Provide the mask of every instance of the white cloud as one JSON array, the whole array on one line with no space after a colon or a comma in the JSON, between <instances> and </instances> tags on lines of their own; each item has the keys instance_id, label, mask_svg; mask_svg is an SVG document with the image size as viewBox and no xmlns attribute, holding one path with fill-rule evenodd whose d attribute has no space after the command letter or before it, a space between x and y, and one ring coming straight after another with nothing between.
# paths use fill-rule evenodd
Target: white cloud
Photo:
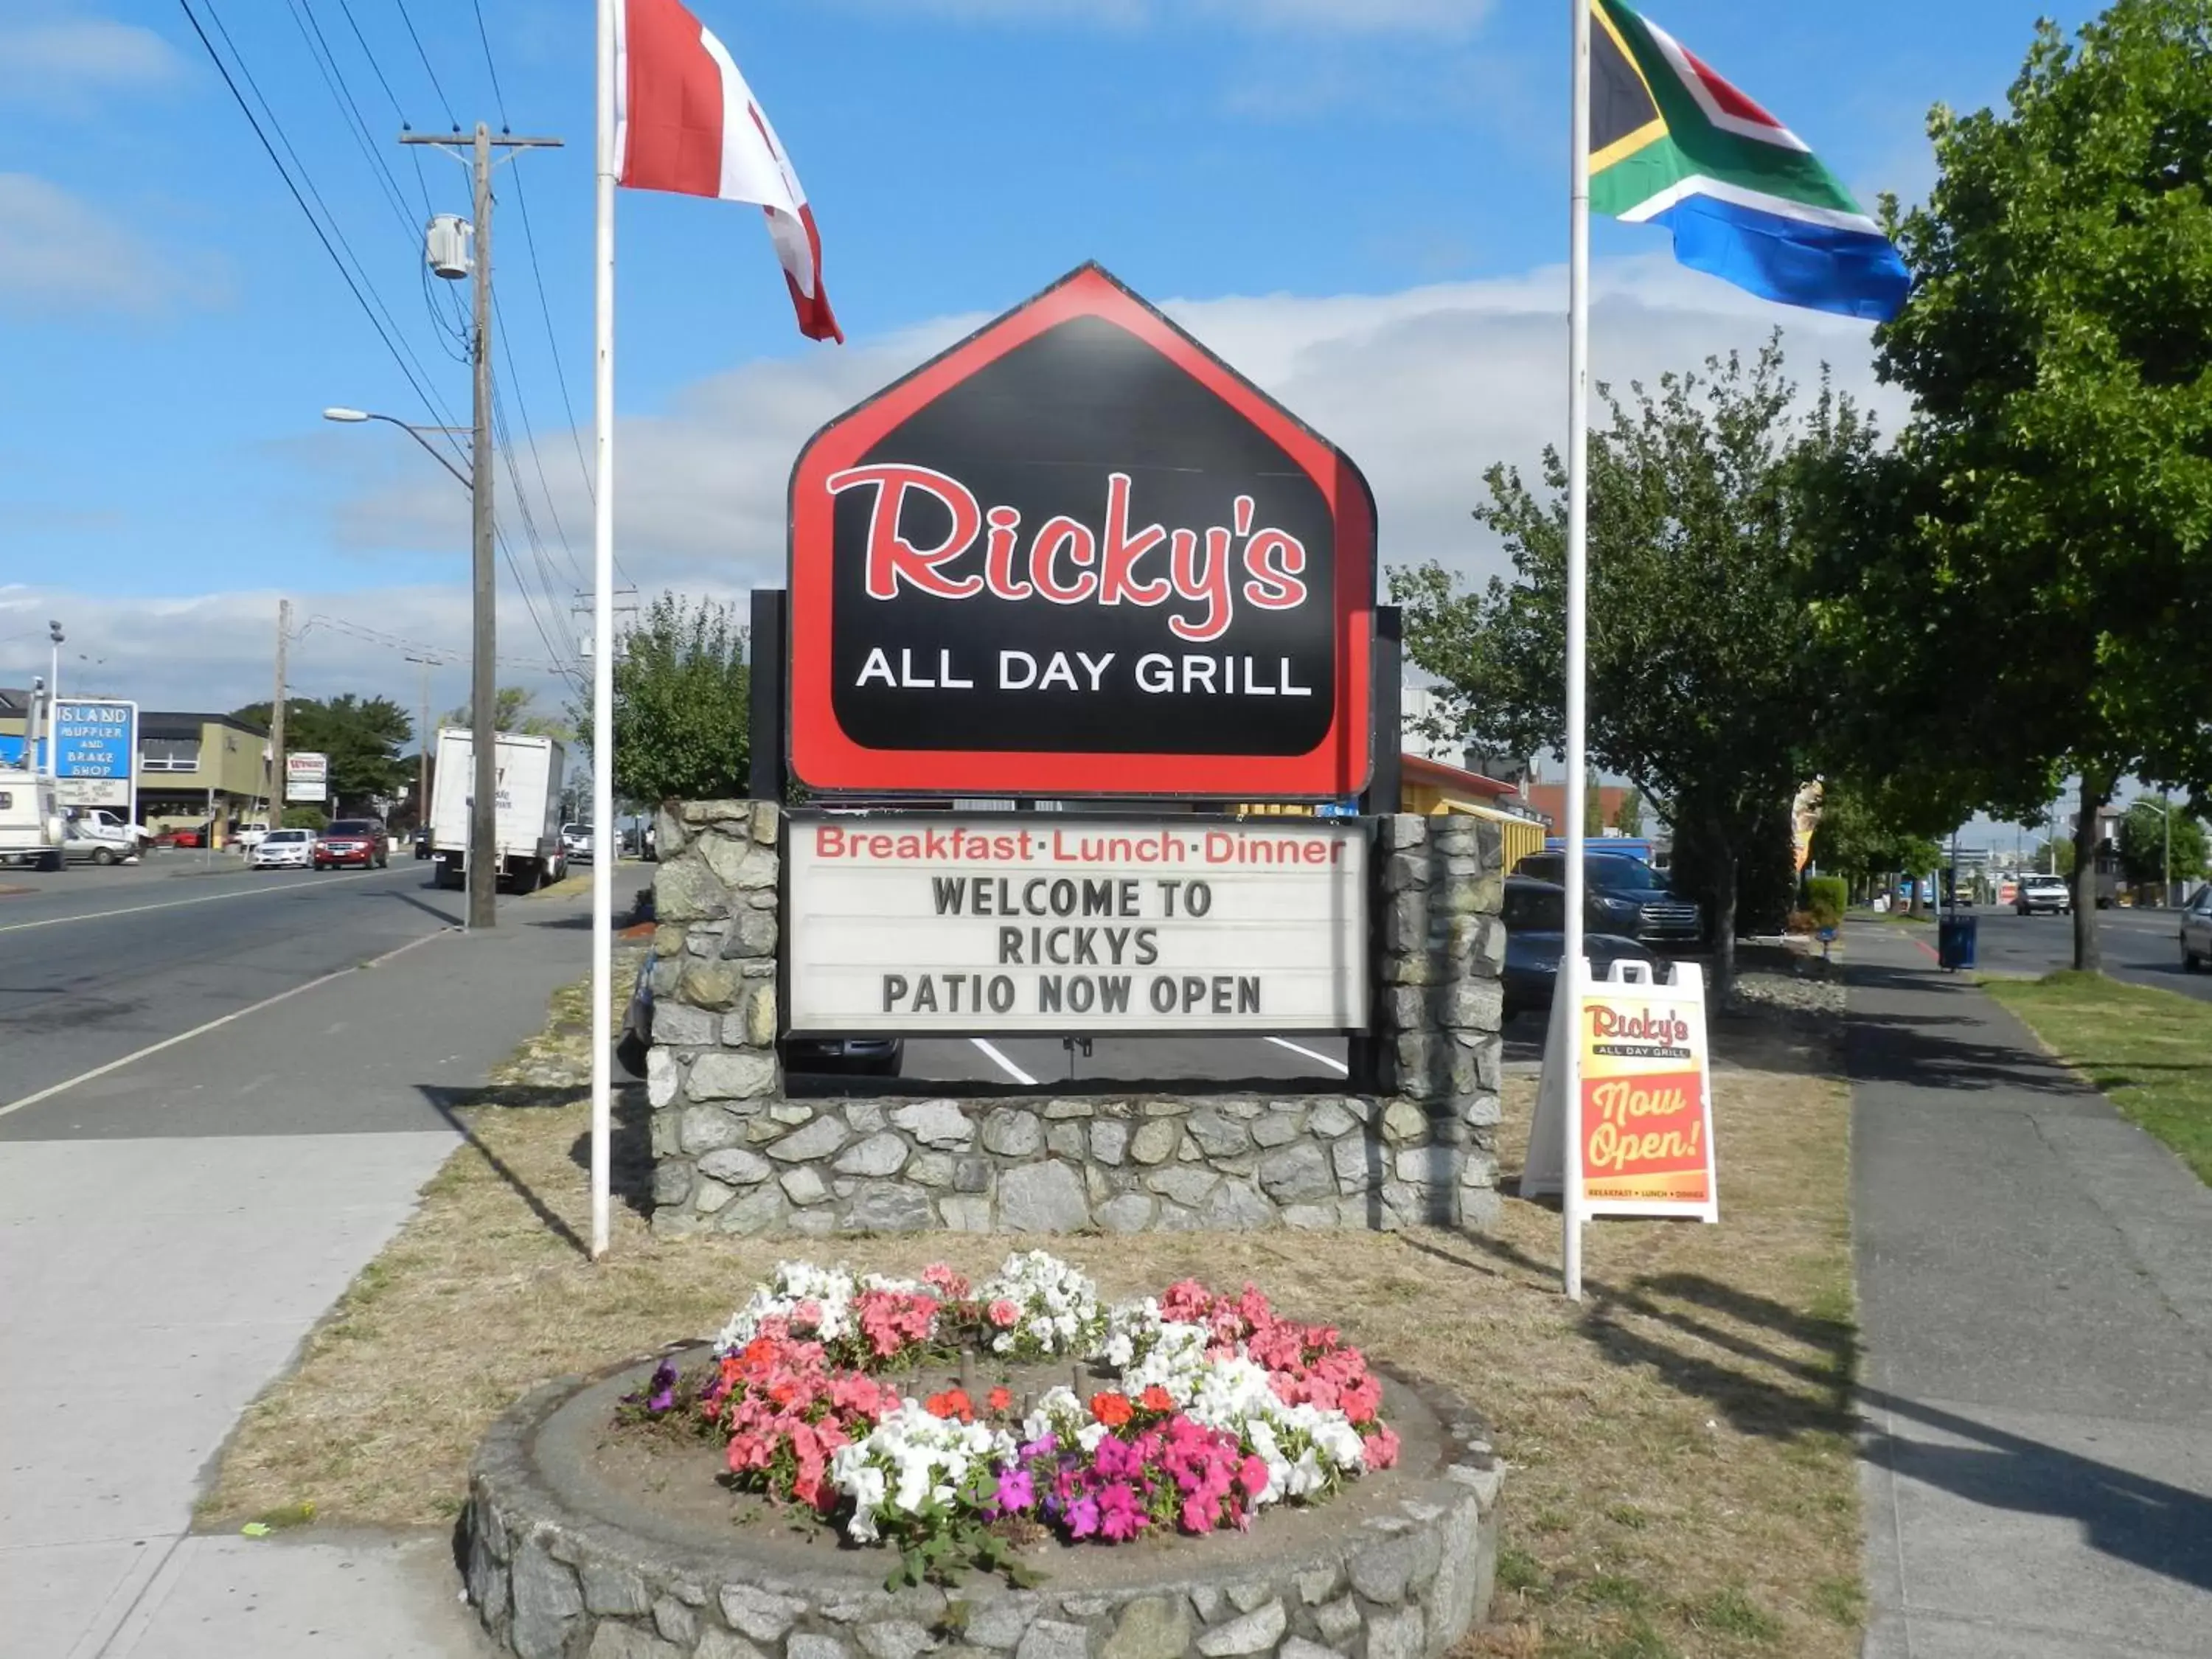
<instances>
[{"instance_id":1,"label":"white cloud","mask_svg":"<svg viewBox=\"0 0 2212 1659\"><path fill-rule=\"evenodd\" d=\"M143 90L172 82L181 74L182 58L161 36L149 28L102 19L52 17L0 24L0 100L52 106L81 105L104 92Z\"/></svg>"},{"instance_id":2,"label":"white cloud","mask_svg":"<svg viewBox=\"0 0 2212 1659\"><path fill-rule=\"evenodd\" d=\"M1565 423L1565 273L1553 266L1510 277L1434 285L1379 295L1254 295L1167 302L1172 317L1353 458L1370 480L1379 502L1382 562L1398 567L1436 557L1477 576L1503 568L1501 555L1468 517L1492 461L1533 468ZM982 318L945 318L884 339L732 368L693 384L657 411L625 417L618 432L617 547L629 574L647 595L664 588L729 599L784 579L786 486L793 455L818 426L968 331ZM1781 323L1793 373L1808 385L1827 358L1841 386L1871 401L1894 424L1896 397L1873 386L1866 325L1764 305L1655 254L1598 264L1593 285L1593 367L1597 378L1622 386L1733 349L1753 349ZM265 695L273 596L254 593L158 603L82 595L38 596L38 603L110 635L112 650L144 664L140 684L109 688L145 700L228 706ZM362 483L333 509L338 541L363 553L399 547L450 548L459 530L453 490L433 469L415 466ZM428 587L372 591L301 602L302 614L327 613L431 645L456 649L466 641L465 591ZM303 672L330 676L326 690L411 684L396 653L324 629L295 655ZM501 638L513 656L538 658L542 648L518 602L502 605ZM591 520L579 481L555 470L557 505L572 532ZM516 672L552 698L560 682ZM539 442L565 448L566 434L540 432Z\"/></svg>"},{"instance_id":3,"label":"white cloud","mask_svg":"<svg viewBox=\"0 0 2212 1659\"><path fill-rule=\"evenodd\" d=\"M104 211L50 180L23 173L0 173L0 314L42 315L76 313L160 313L178 306L220 303L229 293L226 270L216 259L156 248L119 217Z\"/></svg>"},{"instance_id":4,"label":"white cloud","mask_svg":"<svg viewBox=\"0 0 2212 1659\"><path fill-rule=\"evenodd\" d=\"M1401 564L1433 556L1486 570L1494 568L1468 515L1492 460L1532 468L1565 423L1565 270L1548 267L1520 276L1434 285L1386 295L1312 298L1283 295L1167 301L1169 314L1358 462L1377 493L1385 562ZM658 413L625 416L617 431L617 546L630 574L647 590L711 584L732 591L781 580L787 480L793 456L815 428L984 320L944 319L885 340L731 368L692 385ZM1753 349L1781 323L1793 373L1809 384L1825 356L1844 387L1886 406L1871 381L1866 325L1764 305L1656 254L1599 264L1593 281L1593 372L1620 386L1734 348ZM347 501L338 511L341 541L360 548L450 544L455 507L438 479L410 476ZM557 505L568 525L589 522L580 483L555 480ZM563 434L538 439L565 448Z\"/></svg>"},{"instance_id":5,"label":"white cloud","mask_svg":"<svg viewBox=\"0 0 2212 1659\"><path fill-rule=\"evenodd\" d=\"M103 591L15 584L0 586L0 684L20 687L49 670L44 619L55 617L65 624L63 690L130 698L151 709L223 712L271 696L278 592L233 591L187 598L132 598ZM451 659L434 671L434 716L465 698L471 603L465 586L392 586L352 592L292 593L294 635L289 654L288 679L294 696L320 696L349 690L390 696L411 712L416 708L420 669L405 660L406 647L427 647ZM503 592L500 613L501 684L528 686L550 713L565 708L568 684L542 667L543 649L520 602Z\"/></svg>"}]
</instances>

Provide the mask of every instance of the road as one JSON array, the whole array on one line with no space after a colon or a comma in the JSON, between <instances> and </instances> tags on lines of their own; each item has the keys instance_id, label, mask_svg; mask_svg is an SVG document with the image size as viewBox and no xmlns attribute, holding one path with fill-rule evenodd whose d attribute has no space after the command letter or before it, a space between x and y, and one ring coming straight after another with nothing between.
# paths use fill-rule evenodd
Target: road
<instances>
[{"instance_id":1,"label":"road","mask_svg":"<svg viewBox=\"0 0 2212 1659\"><path fill-rule=\"evenodd\" d=\"M2099 934L2106 974L2122 980L2212 1000L2212 975L2184 973L2177 943L2178 917L2176 912L2116 908L2098 913ZM2045 915L2022 917L2008 909L1982 908L1966 913L1978 916L1978 967L1991 973L2037 975L2071 966L2072 923L2070 917ZM1924 933L1931 949L1934 943L1932 927Z\"/></svg>"},{"instance_id":2,"label":"road","mask_svg":"<svg viewBox=\"0 0 2212 1659\"><path fill-rule=\"evenodd\" d=\"M332 1539L311 1532L278 1549L188 1530L203 1472L248 1402L283 1368L316 1320L404 1221L421 1186L461 1141L454 1116L495 1063L543 1024L550 993L587 971L590 933L583 896L502 899L495 930L457 932L458 896L437 892L411 859L383 872L252 873L191 854L158 855L143 867L8 877L0 896L0 1599L9 1625L0 1650L107 1659L307 1652L343 1659L422 1659L475 1650L441 1540ZM154 1357L158 1408L148 1410L146 1366L77 1363L114 1352Z\"/></svg>"},{"instance_id":3,"label":"road","mask_svg":"<svg viewBox=\"0 0 2212 1659\"><path fill-rule=\"evenodd\" d=\"M174 1049L170 1066L118 1069L32 1105L19 1105L61 1084L195 1030L216 1052L233 1053L246 1036L235 1029L240 1014L369 962L412 949L459 924L458 896L429 888L422 866L407 860L382 872L248 872L220 859L211 869L189 854L156 854L144 867L102 870L87 867L10 883L30 890L0 897L0 1138L173 1133L181 1116L196 1133L252 1133L262 1118L251 1083L233 1102L190 1111L174 1090L175 1067L193 1058ZM262 1077L312 1083L313 1054L264 1054ZM308 1086L288 1104L289 1129L316 1127L319 1097ZM351 1127L421 1127L421 1122L378 1122ZM334 1011L346 1006L347 992L332 986Z\"/></svg>"}]
</instances>

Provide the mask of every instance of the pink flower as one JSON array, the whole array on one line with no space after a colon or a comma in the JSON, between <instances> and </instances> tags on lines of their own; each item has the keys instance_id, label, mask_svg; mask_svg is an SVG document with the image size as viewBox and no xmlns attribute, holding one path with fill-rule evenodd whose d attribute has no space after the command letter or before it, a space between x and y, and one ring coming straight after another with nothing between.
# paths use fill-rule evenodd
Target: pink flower
<instances>
[{"instance_id":1,"label":"pink flower","mask_svg":"<svg viewBox=\"0 0 2212 1659\"><path fill-rule=\"evenodd\" d=\"M1246 1455L1237 1471L1237 1481L1248 1496L1256 1498L1267 1488L1269 1478L1267 1464L1258 1455Z\"/></svg>"},{"instance_id":2,"label":"pink flower","mask_svg":"<svg viewBox=\"0 0 2212 1659\"><path fill-rule=\"evenodd\" d=\"M1400 1440L1395 1431L1385 1425L1378 1425L1373 1432L1364 1437L1362 1443L1367 1465L1370 1469L1380 1470L1393 1467L1400 1454Z\"/></svg>"},{"instance_id":3,"label":"pink flower","mask_svg":"<svg viewBox=\"0 0 2212 1659\"><path fill-rule=\"evenodd\" d=\"M1019 1310L1012 1301L1006 1298L998 1298L990 1303L986 1311L988 1318L992 1324L1002 1329L1011 1328L1019 1321Z\"/></svg>"}]
</instances>

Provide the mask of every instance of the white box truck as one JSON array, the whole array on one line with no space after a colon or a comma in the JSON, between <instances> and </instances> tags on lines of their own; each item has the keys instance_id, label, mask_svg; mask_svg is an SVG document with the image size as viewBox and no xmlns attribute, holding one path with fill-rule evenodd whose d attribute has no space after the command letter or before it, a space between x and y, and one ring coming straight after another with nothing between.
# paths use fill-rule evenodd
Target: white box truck
<instances>
[{"instance_id":1,"label":"white box truck","mask_svg":"<svg viewBox=\"0 0 2212 1659\"><path fill-rule=\"evenodd\" d=\"M498 879L514 891L528 893L565 875L565 857L559 831L565 750L558 741L545 737L502 732L496 734L495 846ZM475 774L471 732L444 727L438 732L431 817L431 851L437 885L455 890L465 884Z\"/></svg>"},{"instance_id":2,"label":"white box truck","mask_svg":"<svg viewBox=\"0 0 2212 1659\"><path fill-rule=\"evenodd\" d=\"M41 773L0 768L0 866L16 865L57 872L64 867L64 818L57 800L53 779Z\"/></svg>"}]
</instances>

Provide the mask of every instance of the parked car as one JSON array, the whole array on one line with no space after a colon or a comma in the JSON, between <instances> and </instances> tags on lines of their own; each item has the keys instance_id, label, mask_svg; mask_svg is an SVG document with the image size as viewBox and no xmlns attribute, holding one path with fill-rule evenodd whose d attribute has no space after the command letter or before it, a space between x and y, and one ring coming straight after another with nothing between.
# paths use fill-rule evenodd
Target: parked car
<instances>
[{"instance_id":1,"label":"parked car","mask_svg":"<svg viewBox=\"0 0 2212 1659\"><path fill-rule=\"evenodd\" d=\"M2186 972L2195 972L2212 959L2212 885L2201 886L2180 915L2179 940L2182 967Z\"/></svg>"},{"instance_id":2,"label":"parked car","mask_svg":"<svg viewBox=\"0 0 2212 1659\"><path fill-rule=\"evenodd\" d=\"M135 842L94 833L79 819L70 818L64 823L63 855L66 863L88 863L106 866L137 860L140 850Z\"/></svg>"},{"instance_id":3,"label":"parked car","mask_svg":"<svg viewBox=\"0 0 2212 1659\"><path fill-rule=\"evenodd\" d=\"M234 826L230 837L231 845L249 852L270 833L270 826L265 822L253 821Z\"/></svg>"},{"instance_id":4,"label":"parked car","mask_svg":"<svg viewBox=\"0 0 2212 1659\"><path fill-rule=\"evenodd\" d=\"M317 843L313 830L288 828L268 831L246 854L250 869L288 867L307 869L312 866Z\"/></svg>"},{"instance_id":5,"label":"parked car","mask_svg":"<svg viewBox=\"0 0 2212 1659\"><path fill-rule=\"evenodd\" d=\"M201 848L210 845L214 828L211 821L201 823L173 826L161 832L157 838L157 844L180 848Z\"/></svg>"},{"instance_id":6,"label":"parked car","mask_svg":"<svg viewBox=\"0 0 2212 1659\"><path fill-rule=\"evenodd\" d=\"M1639 940L1650 945L1694 946L1703 942L1705 931L1701 906L1676 894L1664 876L1639 857L1592 849L1585 854L1585 926L1589 932ZM1512 873L1555 884L1564 882L1565 854L1547 851L1522 858Z\"/></svg>"},{"instance_id":7,"label":"parked car","mask_svg":"<svg viewBox=\"0 0 2212 1659\"><path fill-rule=\"evenodd\" d=\"M1509 1021L1522 1012L1547 1011L1552 1004L1564 954L1565 893L1561 884L1516 874L1506 878L1501 912L1508 933L1505 958L1501 976L1504 1018ZM1584 952L1596 971L1607 971L1615 961L1632 960L1656 964L1662 958L1637 939L1591 931L1584 934Z\"/></svg>"},{"instance_id":8,"label":"parked car","mask_svg":"<svg viewBox=\"0 0 2212 1659\"><path fill-rule=\"evenodd\" d=\"M388 867L388 845L386 828L381 822L370 818L335 819L313 841L312 864L315 871L349 865L367 869Z\"/></svg>"},{"instance_id":9,"label":"parked car","mask_svg":"<svg viewBox=\"0 0 2212 1659\"><path fill-rule=\"evenodd\" d=\"M779 1054L787 1072L835 1074L850 1073L890 1077L898 1075L902 1066L903 1044L901 1038L830 1038L787 1037L779 1042ZM616 1060L633 1077L644 1078L653 1039L653 1000L650 980L651 957L641 963L616 1048Z\"/></svg>"},{"instance_id":10,"label":"parked car","mask_svg":"<svg viewBox=\"0 0 2212 1659\"><path fill-rule=\"evenodd\" d=\"M562 826L560 835L568 856L572 861L588 862L592 860L594 842L592 826L587 824L568 823Z\"/></svg>"},{"instance_id":11,"label":"parked car","mask_svg":"<svg viewBox=\"0 0 2212 1659\"><path fill-rule=\"evenodd\" d=\"M2038 914L2070 915L2073 908L2072 890L2067 879L2054 874L2030 874L2020 878L2014 901L2015 913L2022 916Z\"/></svg>"}]
</instances>

